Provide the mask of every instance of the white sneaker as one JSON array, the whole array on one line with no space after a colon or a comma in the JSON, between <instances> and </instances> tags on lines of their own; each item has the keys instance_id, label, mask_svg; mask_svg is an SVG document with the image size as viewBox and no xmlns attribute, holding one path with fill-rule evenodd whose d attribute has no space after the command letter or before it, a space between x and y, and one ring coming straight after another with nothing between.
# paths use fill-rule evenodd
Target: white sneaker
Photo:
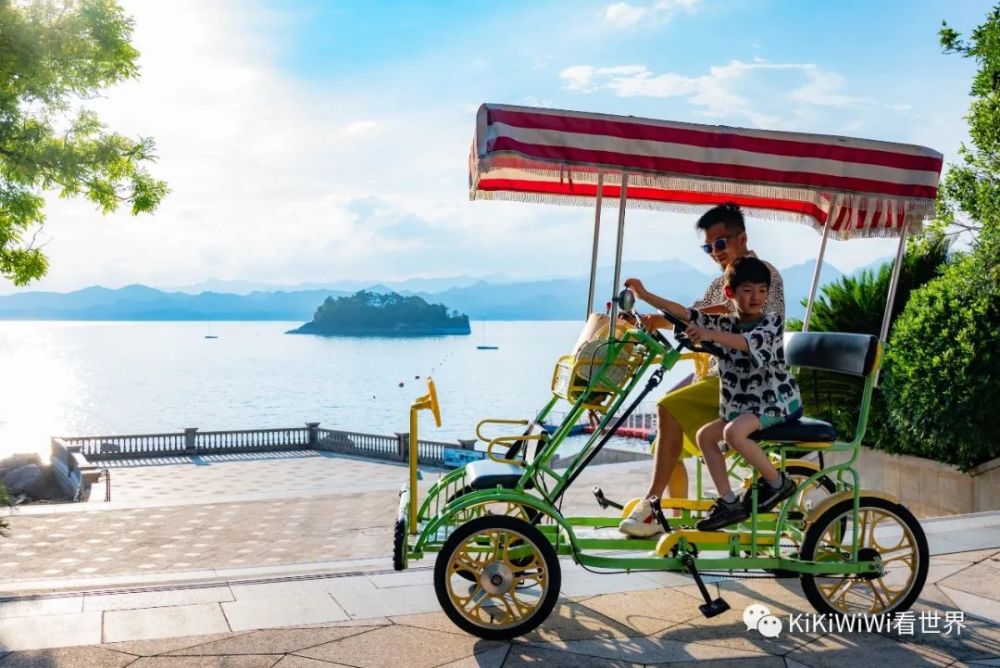
<instances>
[{"instance_id":1,"label":"white sneaker","mask_svg":"<svg viewBox=\"0 0 1000 668\"><path fill-rule=\"evenodd\" d=\"M648 499L642 499L633 509L628 517L621 521L619 525L619 531L631 537L646 538L662 533L662 529L654 517L651 505Z\"/></svg>"}]
</instances>

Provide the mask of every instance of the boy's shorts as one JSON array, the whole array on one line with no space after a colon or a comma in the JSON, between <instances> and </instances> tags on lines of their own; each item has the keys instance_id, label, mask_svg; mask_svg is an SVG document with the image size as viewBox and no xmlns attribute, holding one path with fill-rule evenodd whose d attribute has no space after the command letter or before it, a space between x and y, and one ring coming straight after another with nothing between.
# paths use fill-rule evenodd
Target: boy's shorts
<instances>
[{"instance_id":1,"label":"boy's shorts","mask_svg":"<svg viewBox=\"0 0 1000 668\"><path fill-rule=\"evenodd\" d=\"M801 407L790 415L778 416L763 416L759 417L762 429L767 429L767 428L788 422L798 421L803 416L803 411Z\"/></svg>"},{"instance_id":2,"label":"boy's shorts","mask_svg":"<svg viewBox=\"0 0 1000 668\"><path fill-rule=\"evenodd\" d=\"M682 456L693 456L700 455L696 439L697 432L704 425L719 417L719 401L720 389L718 376L709 376L681 388L671 391L659 401L658 405L667 408L680 425L684 436L683 441Z\"/></svg>"}]
</instances>

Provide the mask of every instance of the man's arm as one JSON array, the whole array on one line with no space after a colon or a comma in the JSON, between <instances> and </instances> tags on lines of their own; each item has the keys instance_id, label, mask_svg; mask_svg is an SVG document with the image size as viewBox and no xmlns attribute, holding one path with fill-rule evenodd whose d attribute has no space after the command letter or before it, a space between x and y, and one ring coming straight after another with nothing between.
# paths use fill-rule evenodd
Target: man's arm
<instances>
[{"instance_id":1,"label":"man's arm","mask_svg":"<svg viewBox=\"0 0 1000 668\"><path fill-rule=\"evenodd\" d=\"M639 279L630 278L625 281L624 285L635 292L636 296L651 305L667 312L679 319L688 322L690 318L690 313L688 308L676 302L664 298L647 291Z\"/></svg>"}]
</instances>

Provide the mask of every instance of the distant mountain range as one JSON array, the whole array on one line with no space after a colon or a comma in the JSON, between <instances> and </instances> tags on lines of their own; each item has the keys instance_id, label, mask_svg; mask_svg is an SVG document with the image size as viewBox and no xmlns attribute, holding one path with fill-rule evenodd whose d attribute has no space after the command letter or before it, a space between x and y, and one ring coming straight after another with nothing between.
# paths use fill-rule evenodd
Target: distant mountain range
<instances>
[{"instance_id":1,"label":"distant mountain range","mask_svg":"<svg viewBox=\"0 0 1000 668\"><path fill-rule=\"evenodd\" d=\"M339 284L334 287L299 286L280 290L253 290L248 293L204 291L195 294L181 289L162 290L136 284L116 289L91 287L69 293L29 292L0 296L0 320L96 320L195 321L258 320L309 321L327 297L345 296L363 288L378 292L394 291L419 296L431 303L441 303L476 320L582 320L586 308L588 277L560 278L519 281L498 276L485 280L480 278L422 279L384 285L358 284ZM712 276L678 261L624 263L621 277L638 276L654 292L683 303L689 303L701 295ZM801 317L805 312L798 302L807 296L816 263L807 262L782 269L788 317ZM613 269L605 267L598 270L595 308L602 308L609 295ZM820 284L836 280L844 274L835 267L825 263ZM251 283L238 283L230 287L256 285Z\"/></svg>"}]
</instances>

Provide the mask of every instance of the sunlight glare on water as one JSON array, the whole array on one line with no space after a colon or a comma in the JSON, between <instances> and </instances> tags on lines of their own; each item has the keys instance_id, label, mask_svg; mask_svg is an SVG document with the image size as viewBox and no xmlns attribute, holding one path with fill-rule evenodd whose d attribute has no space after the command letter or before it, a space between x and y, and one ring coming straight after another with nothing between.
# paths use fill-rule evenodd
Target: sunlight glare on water
<instances>
[{"instance_id":1,"label":"sunlight glare on water","mask_svg":"<svg viewBox=\"0 0 1000 668\"><path fill-rule=\"evenodd\" d=\"M421 415L420 438L447 441L474 437L476 424L483 418L531 419L548 398L556 359L572 350L582 322L489 322L487 337L499 350L476 350L482 339L482 323L473 323L472 336L400 338L330 338L283 334L300 323L262 322L201 323L195 322L0 322L0 454L27 451L47 452L49 436L97 435L178 432L189 426L209 431L303 426L305 422L320 421L322 427L381 434L407 431L409 403L426 391L426 376L433 372L439 394L443 425L436 430L429 416ZM688 372L687 368L670 373L661 387L666 388Z\"/></svg>"}]
</instances>

